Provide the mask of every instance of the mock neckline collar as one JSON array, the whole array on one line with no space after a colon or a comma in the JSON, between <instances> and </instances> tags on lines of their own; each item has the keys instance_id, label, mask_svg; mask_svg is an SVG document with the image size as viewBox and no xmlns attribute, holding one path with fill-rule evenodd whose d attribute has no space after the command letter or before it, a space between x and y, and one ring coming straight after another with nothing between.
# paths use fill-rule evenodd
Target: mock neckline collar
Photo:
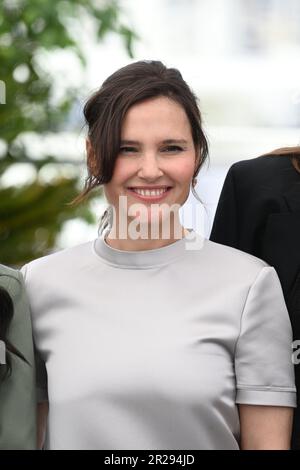
<instances>
[{"instance_id":1,"label":"mock neckline collar","mask_svg":"<svg viewBox=\"0 0 300 470\"><path fill-rule=\"evenodd\" d=\"M202 244L202 237L190 227L188 230L189 234L180 239L176 240L170 244L160 248L140 251L129 251L116 249L107 244L105 240L107 233L102 233L94 242L94 252L104 261L119 268L146 269L164 264L168 264L185 253L185 251L193 249L193 243L197 242Z\"/></svg>"}]
</instances>

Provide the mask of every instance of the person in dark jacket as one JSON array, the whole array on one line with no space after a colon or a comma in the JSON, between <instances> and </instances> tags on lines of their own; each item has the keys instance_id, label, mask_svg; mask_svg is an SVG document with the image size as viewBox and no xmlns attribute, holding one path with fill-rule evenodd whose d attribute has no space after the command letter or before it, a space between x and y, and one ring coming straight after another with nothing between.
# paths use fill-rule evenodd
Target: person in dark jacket
<instances>
[{"instance_id":1,"label":"person in dark jacket","mask_svg":"<svg viewBox=\"0 0 300 470\"><path fill-rule=\"evenodd\" d=\"M262 259L275 268L279 276L292 324L294 341L300 340L300 146L298 147L277 149L270 153L253 159L238 162L232 165L225 179L218 205L210 237L212 241L239 249ZM298 393L297 406L295 412L292 439L292 449L300 449L300 366L294 360L296 385Z\"/></svg>"}]
</instances>

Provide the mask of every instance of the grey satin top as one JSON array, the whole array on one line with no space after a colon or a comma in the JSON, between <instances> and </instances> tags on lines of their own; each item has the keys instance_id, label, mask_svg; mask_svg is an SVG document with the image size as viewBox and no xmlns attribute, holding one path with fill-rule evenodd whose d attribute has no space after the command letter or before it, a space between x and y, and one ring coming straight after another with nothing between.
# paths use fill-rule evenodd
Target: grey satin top
<instances>
[{"instance_id":1,"label":"grey satin top","mask_svg":"<svg viewBox=\"0 0 300 470\"><path fill-rule=\"evenodd\" d=\"M34 261L23 268L31 304L33 328L36 345L47 371L48 390L44 378L41 384L44 400L48 396L50 405L46 449L238 449L240 434L238 403L295 407L296 403L291 343L292 339L291 327L280 284L275 270L262 261L240 251L208 241L189 228L189 236L162 248L145 251L121 251L110 247L102 236L95 240Z\"/></svg>"}]
</instances>

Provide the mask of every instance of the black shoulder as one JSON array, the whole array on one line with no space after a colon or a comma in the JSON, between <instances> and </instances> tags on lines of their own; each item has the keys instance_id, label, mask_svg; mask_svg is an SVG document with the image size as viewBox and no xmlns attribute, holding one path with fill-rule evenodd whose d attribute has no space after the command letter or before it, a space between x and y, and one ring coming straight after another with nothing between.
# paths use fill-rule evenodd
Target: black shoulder
<instances>
[{"instance_id":1,"label":"black shoulder","mask_svg":"<svg viewBox=\"0 0 300 470\"><path fill-rule=\"evenodd\" d=\"M280 155L273 156L265 155L251 159L240 161L234 164L230 167L229 172L233 178L235 184L240 185L241 182L248 187L250 185L256 187L262 185L281 187L294 181L294 180L298 180L299 176L293 167L290 156Z\"/></svg>"},{"instance_id":2,"label":"black shoulder","mask_svg":"<svg viewBox=\"0 0 300 470\"><path fill-rule=\"evenodd\" d=\"M280 170L287 168L291 168L292 170L292 165L290 157L285 155L264 155L254 158L240 161L233 164L230 168L235 172L253 172L257 173L273 171Z\"/></svg>"}]
</instances>

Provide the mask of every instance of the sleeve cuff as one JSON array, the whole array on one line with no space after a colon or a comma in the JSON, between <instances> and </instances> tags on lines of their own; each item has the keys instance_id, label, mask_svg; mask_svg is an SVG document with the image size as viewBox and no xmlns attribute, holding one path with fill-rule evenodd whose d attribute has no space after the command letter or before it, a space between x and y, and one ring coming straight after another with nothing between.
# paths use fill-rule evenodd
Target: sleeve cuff
<instances>
[{"instance_id":1,"label":"sleeve cuff","mask_svg":"<svg viewBox=\"0 0 300 470\"><path fill-rule=\"evenodd\" d=\"M288 389L285 391L281 389L279 390L273 390L267 389L263 390L245 389L237 389L236 403L244 404L257 405L274 406L297 407L296 395L296 391L293 391L293 389Z\"/></svg>"}]
</instances>

